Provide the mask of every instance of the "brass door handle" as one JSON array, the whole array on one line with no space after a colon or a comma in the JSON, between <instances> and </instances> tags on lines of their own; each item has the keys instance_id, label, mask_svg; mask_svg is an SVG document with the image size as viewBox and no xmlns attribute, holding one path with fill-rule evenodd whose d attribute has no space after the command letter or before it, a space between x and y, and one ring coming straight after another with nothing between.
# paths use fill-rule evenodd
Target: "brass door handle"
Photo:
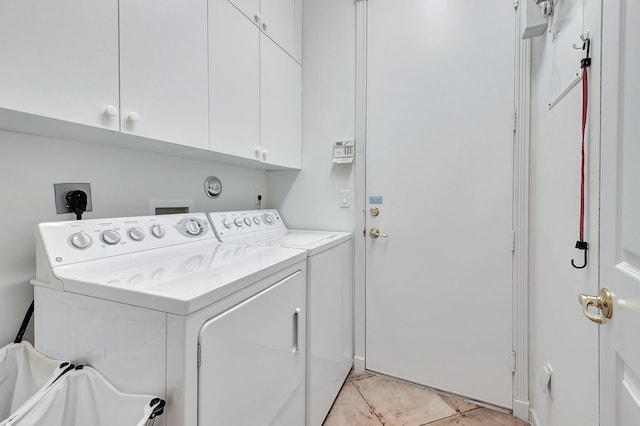
<instances>
[{"instance_id":1,"label":"brass door handle","mask_svg":"<svg viewBox=\"0 0 640 426\"><path fill-rule=\"evenodd\" d=\"M383 237L385 238L389 236L388 235L380 232L381 231L377 228L371 228L369 234L372 238L376 238Z\"/></svg>"},{"instance_id":2,"label":"brass door handle","mask_svg":"<svg viewBox=\"0 0 640 426\"><path fill-rule=\"evenodd\" d=\"M592 321L600 325L604 324L612 317L613 305L613 300L611 292L607 288L602 288L597 296L593 296L584 294L579 294L579 302L583 307L583 314ZM596 306L602 313L602 315L592 314L588 309L590 305Z\"/></svg>"}]
</instances>

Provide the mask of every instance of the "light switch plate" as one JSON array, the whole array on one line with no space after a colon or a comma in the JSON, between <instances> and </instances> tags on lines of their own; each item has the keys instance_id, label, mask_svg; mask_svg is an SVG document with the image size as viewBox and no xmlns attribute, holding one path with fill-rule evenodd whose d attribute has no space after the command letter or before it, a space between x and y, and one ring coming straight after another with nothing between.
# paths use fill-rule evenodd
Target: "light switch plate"
<instances>
[{"instance_id":1,"label":"light switch plate","mask_svg":"<svg viewBox=\"0 0 640 426\"><path fill-rule=\"evenodd\" d=\"M341 190L340 193L340 207L343 208L349 208L350 206L350 190Z\"/></svg>"}]
</instances>

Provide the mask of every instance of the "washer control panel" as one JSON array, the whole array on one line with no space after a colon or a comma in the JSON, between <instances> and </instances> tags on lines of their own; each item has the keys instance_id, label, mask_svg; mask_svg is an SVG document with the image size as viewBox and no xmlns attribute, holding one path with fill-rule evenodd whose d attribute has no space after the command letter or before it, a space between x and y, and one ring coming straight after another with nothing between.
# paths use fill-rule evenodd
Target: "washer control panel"
<instances>
[{"instance_id":1,"label":"washer control panel","mask_svg":"<svg viewBox=\"0 0 640 426\"><path fill-rule=\"evenodd\" d=\"M276 230L287 230L277 210L272 209L266 210L231 211L225 212L212 212L208 214L212 226L219 239L247 234L259 231Z\"/></svg>"},{"instance_id":2,"label":"washer control panel","mask_svg":"<svg viewBox=\"0 0 640 426\"><path fill-rule=\"evenodd\" d=\"M38 226L38 237L46 252L51 266L55 266L158 248L208 239L216 239L204 212L203 213L185 214L116 218L44 223Z\"/></svg>"}]
</instances>

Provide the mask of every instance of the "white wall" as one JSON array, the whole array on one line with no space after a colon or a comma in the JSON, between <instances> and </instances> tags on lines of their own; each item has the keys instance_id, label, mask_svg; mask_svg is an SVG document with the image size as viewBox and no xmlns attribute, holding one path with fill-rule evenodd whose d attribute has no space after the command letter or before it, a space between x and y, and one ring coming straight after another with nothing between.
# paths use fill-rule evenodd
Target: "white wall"
<instances>
[{"instance_id":1,"label":"white wall","mask_svg":"<svg viewBox=\"0 0 640 426\"><path fill-rule=\"evenodd\" d=\"M269 198L267 206L278 208L288 226L293 228L322 229L352 231L354 219L353 208L339 208L339 191L343 189L351 190L351 199L353 207L353 165L332 165L332 145L335 139L354 137L355 131L355 18L356 8L354 0L305 0L303 12L303 137L302 172L272 171L266 173Z\"/></svg>"},{"instance_id":2,"label":"white wall","mask_svg":"<svg viewBox=\"0 0 640 426\"><path fill-rule=\"evenodd\" d=\"M231 209L253 209L256 190L265 193L265 172L194 160L78 142L73 142L15 133L0 131L0 175L4 191L0 212L2 231L0 247L0 346L12 341L32 297L32 287L28 282L35 274L34 228L37 223L47 221L74 220L71 214L57 215L55 211L53 183L90 182L92 191L93 211L85 214L85 218L149 215L149 199L193 199L194 211L205 211ZM223 182L223 195L214 201L206 197L203 189L204 179L210 175L217 175Z\"/></svg>"},{"instance_id":3,"label":"white wall","mask_svg":"<svg viewBox=\"0 0 640 426\"><path fill-rule=\"evenodd\" d=\"M576 86L563 101L550 111L548 107L549 89L553 58L553 44L549 33L534 40L532 46L532 83L530 185L530 393L536 424L540 426L558 426L569 425L592 426L598 425L598 327L584 317L577 299L579 293L597 294L598 285L599 121L599 54L600 4L596 1L585 10L584 29L590 29L594 42L589 116L588 165L586 239L591 246L588 269L576 270L569 263L573 257L580 265L584 255L573 247L578 237L581 104L582 100L581 85ZM544 363L550 363L553 369L551 394L542 393L538 381Z\"/></svg>"}]
</instances>

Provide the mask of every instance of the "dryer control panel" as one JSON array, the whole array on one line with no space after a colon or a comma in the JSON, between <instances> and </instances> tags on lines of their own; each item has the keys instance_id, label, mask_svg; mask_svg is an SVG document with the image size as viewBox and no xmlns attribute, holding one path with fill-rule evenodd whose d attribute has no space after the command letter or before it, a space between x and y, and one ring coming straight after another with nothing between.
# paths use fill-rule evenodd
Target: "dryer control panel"
<instances>
[{"instance_id":1,"label":"dryer control panel","mask_svg":"<svg viewBox=\"0 0 640 426\"><path fill-rule=\"evenodd\" d=\"M115 218L43 223L38 226L37 237L45 251L50 266L57 266L153 249L191 242L195 240L216 239L204 212L194 214L184 214Z\"/></svg>"},{"instance_id":2,"label":"dryer control panel","mask_svg":"<svg viewBox=\"0 0 640 426\"><path fill-rule=\"evenodd\" d=\"M271 231L282 230L286 231L286 227L276 209L268 209L264 210L231 211L225 212L212 212L208 214L212 226L216 234L220 240L231 237L243 235L261 231Z\"/></svg>"}]
</instances>

